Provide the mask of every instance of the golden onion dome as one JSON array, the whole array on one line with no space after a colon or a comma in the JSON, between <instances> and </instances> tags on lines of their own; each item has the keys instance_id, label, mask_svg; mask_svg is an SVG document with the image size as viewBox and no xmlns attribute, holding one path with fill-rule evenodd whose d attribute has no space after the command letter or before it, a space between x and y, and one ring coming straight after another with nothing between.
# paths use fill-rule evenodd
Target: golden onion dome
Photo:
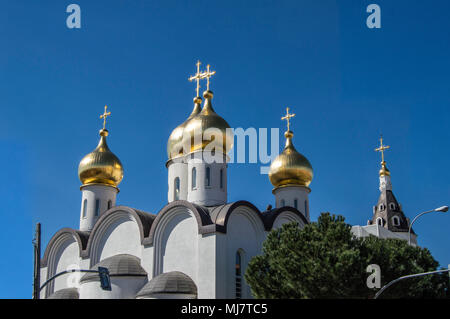
<instances>
[{"instance_id":1,"label":"golden onion dome","mask_svg":"<svg viewBox=\"0 0 450 319\"><path fill-rule=\"evenodd\" d=\"M181 124L174 129L170 135L167 144L167 152L169 160L173 158L178 156L183 155L182 139L183 137L184 128L186 124L189 120L201 112L201 103L202 99L198 96L194 98L194 108L192 112L186 120Z\"/></svg>"},{"instance_id":2,"label":"golden onion dome","mask_svg":"<svg viewBox=\"0 0 450 319\"><path fill-rule=\"evenodd\" d=\"M385 161L382 161L382 166L379 172L379 175L382 176L390 176L390 172L387 167Z\"/></svg>"},{"instance_id":3,"label":"golden onion dome","mask_svg":"<svg viewBox=\"0 0 450 319\"><path fill-rule=\"evenodd\" d=\"M108 147L106 140L108 132L105 128L100 131L100 140L95 150L85 156L81 161L78 168L78 173L80 180L83 184L83 186L91 184L100 184L117 187L123 178L123 167L117 156L112 153Z\"/></svg>"},{"instance_id":4,"label":"golden onion dome","mask_svg":"<svg viewBox=\"0 0 450 319\"><path fill-rule=\"evenodd\" d=\"M305 157L296 150L292 142L293 133L290 131L285 132L286 142L283 152L277 156L275 160L271 163L269 173L269 179L275 188L286 186L301 186L308 187L313 178L313 170L311 165L307 158Z\"/></svg>"},{"instance_id":5,"label":"golden onion dome","mask_svg":"<svg viewBox=\"0 0 450 319\"><path fill-rule=\"evenodd\" d=\"M203 108L200 113L188 120L185 125L183 133L183 138L182 142L186 149L189 149L191 153L207 148L209 150L219 150L226 154L230 151L233 145L233 134L228 123L214 111L212 104L213 92L208 90L203 93L205 100Z\"/></svg>"}]
</instances>

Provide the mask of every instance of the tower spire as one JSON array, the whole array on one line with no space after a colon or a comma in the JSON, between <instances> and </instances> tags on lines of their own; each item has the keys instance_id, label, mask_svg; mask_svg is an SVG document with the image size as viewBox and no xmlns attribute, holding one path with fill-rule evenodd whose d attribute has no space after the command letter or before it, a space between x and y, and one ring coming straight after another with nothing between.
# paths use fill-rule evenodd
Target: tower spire
<instances>
[{"instance_id":1,"label":"tower spire","mask_svg":"<svg viewBox=\"0 0 450 319\"><path fill-rule=\"evenodd\" d=\"M390 172L387 167L384 158L384 151L390 148L390 146L386 145L383 144L383 138L381 134L380 136L380 147L376 148L375 151L381 153L382 160L381 163L381 168L379 172L380 184L379 189L381 192L385 190L392 190L392 187L390 179Z\"/></svg>"}]
</instances>

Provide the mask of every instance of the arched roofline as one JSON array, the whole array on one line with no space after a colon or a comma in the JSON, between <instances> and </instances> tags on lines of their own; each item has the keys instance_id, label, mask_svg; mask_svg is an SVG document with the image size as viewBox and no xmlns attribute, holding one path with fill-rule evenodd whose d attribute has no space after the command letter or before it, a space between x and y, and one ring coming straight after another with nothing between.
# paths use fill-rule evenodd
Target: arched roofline
<instances>
[{"instance_id":1,"label":"arched roofline","mask_svg":"<svg viewBox=\"0 0 450 319\"><path fill-rule=\"evenodd\" d=\"M90 233L88 232L77 230L70 228L62 228L53 235L46 247L43 258L41 260L41 267L47 267L48 260L50 252L54 245L62 235L70 234L75 238L78 244L79 248L79 253L81 257L82 251L86 249Z\"/></svg>"},{"instance_id":2,"label":"arched roofline","mask_svg":"<svg viewBox=\"0 0 450 319\"><path fill-rule=\"evenodd\" d=\"M265 230L267 230L266 224L263 216L260 211L256 206L249 202L244 200L240 200L235 202L216 207L211 209L211 218L217 226L217 231L224 233L228 232L227 231L227 226L229 218L233 212L238 208L243 206L250 208L250 211L257 215L259 219L262 223Z\"/></svg>"},{"instance_id":3,"label":"arched roofline","mask_svg":"<svg viewBox=\"0 0 450 319\"><path fill-rule=\"evenodd\" d=\"M140 234L141 244L143 244L145 239L148 235L151 227L155 219L155 215L125 206L114 206L101 215L95 224L93 229L90 233L86 248L86 249L81 252L81 257L88 257L98 230L103 225L104 221L109 219L113 215L119 212L125 212L133 216L137 223L139 230Z\"/></svg>"},{"instance_id":4,"label":"arched roofline","mask_svg":"<svg viewBox=\"0 0 450 319\"><path fill-rule=\"evenodd\" d=\"M298 216L304 223L305 225L310 223L309 222L305 216L297 209L293 207L288 206L284 206L282 207L276 208L269 211L266 211L261 214L263 215L265 220L266 230L269 231L271 230L276 219L281 213L286 212L291 212Z\"/></svg>"},{"instance_id":5,"label":"arched roofline","mask_svg":"<svg viewBox=\"0 0 450 319\"><path fill-rule=\"evenodd\" d=\"M208 210L204 207L200 206L184 200L178 200L170 203L165 206L158 212L154 221L151 226L150 232L148 237L144 239L144 245L153 245L155 233L159 223L160 223L164 216L166 214L176 207L184 207L191 211L194 215L197 222L198 228L198 233L203 234L212 233L216 231L216 226L211 220Z\"/></svg>"}]
</instances>

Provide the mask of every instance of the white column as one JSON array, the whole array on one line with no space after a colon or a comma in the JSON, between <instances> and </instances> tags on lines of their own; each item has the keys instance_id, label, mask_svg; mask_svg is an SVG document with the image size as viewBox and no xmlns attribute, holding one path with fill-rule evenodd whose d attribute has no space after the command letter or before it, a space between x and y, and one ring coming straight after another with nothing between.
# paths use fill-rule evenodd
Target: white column
<instances>
[{"instance_id":1,"label":"white column","mask_svg":"<svg viewBox=\"0 0 450 319\"><path fill-rule=\"evenodd\" d=\"M93 184L89 185L85 185L81 187L82 195L81 209L80 216L80 230L85 231L91 231L99 217L107 210L112 207L116 206L116 197L118 190L116 187L99 184Z\"/></svg>"}]
</instances>

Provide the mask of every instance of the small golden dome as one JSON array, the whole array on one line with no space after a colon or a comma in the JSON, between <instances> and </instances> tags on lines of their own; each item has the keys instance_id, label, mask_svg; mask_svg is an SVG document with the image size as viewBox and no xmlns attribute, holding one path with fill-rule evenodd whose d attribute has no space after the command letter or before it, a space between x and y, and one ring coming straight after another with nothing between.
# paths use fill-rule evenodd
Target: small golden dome
<instances>
[{"instance_id":1,"label":"small golden dome","mask_svg":"<svg viewBox=\"0 0 450 319\"><path fill-rule=\"evenodd\" d=\"M203 95L205 99L204 106L200 113L188 120L185 124L182 143L191 153L196 151L205 149L206 147L210 150L219 150L226 154L230 151L233 145L233 141L234 137L231 130L226 130L230 128L227 122L214 111L211 101L213 97L213 93L207 89ZM214 129L219 130L222 137L222 139L216 139L216 135L214 135Z\"/></svg>"},{"instance_id":2,"label":"small golden dome","mask_svg":"<svg viewBox=\"0 0 450 319\"><path fill-rule=\"evenodd\" d=\"M381 166L382 164L381 170L380 168L379 175L382 176L390 176L390 172L387 167L385 161L382 161Z\"/></svg>"},{"instance_id":3,"label":"small golden dome","mask_svg":"<svg viewBox=\"0 0 450 319\"><path fill-rule=\"evenodd\" d=\"M269 179L275 188L286 186L301 186L308 187L313 178L313 169L308 159L301 154L297 152L292 142L293 133L290 131L285 132L286 144L282 153L277 156L275 160L271 163L269 173Z\"/></svg>"},{"instance_id":4,"label":"small golden dome","mask_svg":"<svg viewBox=\"0 0 450 319\"><path fill-rule=\"evenodd\" d=\"M183 133L186 123L195 116L199 114L201 110L201 103L202 99L198 96L194 98L194 108L192 112L188 118L181 124L174 129L170 135L167 144L167 152L169 160L173 158L178 156L183 155L183 148L182 143Z\"/></svg>"},{"instance_id":5,"label":"small golden dome","mask_svg":"<svg viewBox=\"0 0 450 319\"><path fill-rule=\"evenodd\" d=\"M90 184L102 184L115 187L123 180L123 167L117 156L112 153L108 147L106 140L109 132L105 129L100 130L100 131L100 140L95 150L85 156L81 161L79 165L78 172L79 177L84 186Z\"/></svg>"}]
</instances>

